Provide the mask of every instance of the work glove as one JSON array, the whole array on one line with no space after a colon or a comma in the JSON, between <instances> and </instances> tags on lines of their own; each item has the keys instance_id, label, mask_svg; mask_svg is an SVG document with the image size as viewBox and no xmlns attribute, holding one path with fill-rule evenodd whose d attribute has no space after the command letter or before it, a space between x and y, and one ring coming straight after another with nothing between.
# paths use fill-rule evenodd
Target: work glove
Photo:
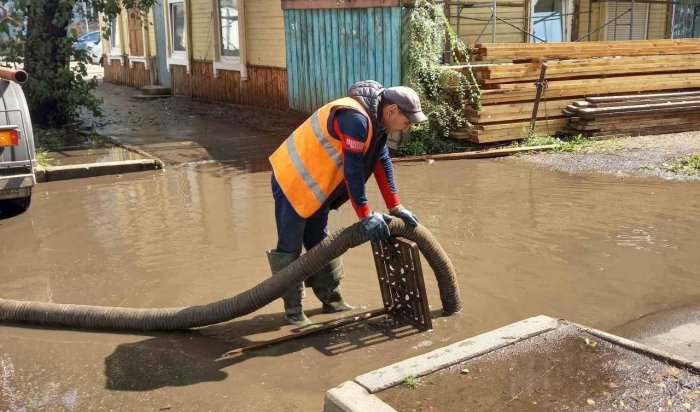
<instances>
[{"instance_id":1,"label":"work glove","mask_svg":"<svg viewBox=\"0 0 700 412\"><path fill-rule=\"evenodd\" d=\"M419 222L417 216L412 212L407 209L401 205L399 205L389 210L391 216L395 216L403 220L403 222L412 227L416 227Z\"/></svg>"},{"instance_id":2,"label":"work glove","mask_svg":"<svg viewBox=\"0 0 700 412\"><path fill-rule=\"evenodd\" d=\"M390 238L390 231L387 223L391 220L391 217L382 213L376 212L371 212L370 214L361 220L361 223L371 241L375 242Z\"/></svg>"}]
</instances>

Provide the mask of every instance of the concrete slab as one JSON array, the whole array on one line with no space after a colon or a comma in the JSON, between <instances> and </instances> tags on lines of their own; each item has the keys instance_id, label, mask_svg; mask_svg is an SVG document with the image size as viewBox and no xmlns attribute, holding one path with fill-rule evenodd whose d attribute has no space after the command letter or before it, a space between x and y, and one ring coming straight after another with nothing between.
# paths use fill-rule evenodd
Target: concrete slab
<instances>
[{"instance_id":1,"label":"concrete slab","mask_svg":"<svg viewBox=\"0 0 700 412\"><path fill-rule=\"evenodd\" d=\"M361 411L384 412L390 412L395 410L371 394L364 388L354 382L348 381L335 388L328 391L325 396L324 409L325 412L344 412Z\"/></svg>"},{"instance_id":2,"label":"concrete slab","mask_svg":"<svg viewBox=\"0 0 700 412\"><path fill-rule=\"evenodd\" d=\"M624 337L667 352L682 356L686 359L700 363L700 303L696 303L667 309L652 313L626 323L611 330L613 334Z\"/></svg>"},{"instance_id":3,"label":"concrete slab","mask_svg":"<svg viewBox=\"0 0 700 412\"><path fill-rule=\"evenodd\" d=\"M627 339L588 327L544 316L536 316L445 347L359 376L327 392L323 411L391 411L395 410L376 395L384 396L398 388L409 376L431 378L455 368L460 368L469 363L482 362L490 357L507 361L516 352L529 359L527 351L534 347L549 354L549 349L542 349L542 345L554 345L553 349L561 350L560 341L552 338L558 335L570 337L569 342L584 342L577 344L590 349L598 346L606 358L607 366L615 356L622 356L619 362L622 366L629 361L623 358L636 359L637 374L641 373L643 378L648 378L644 371L672 367L682 368L685 372L675 374L670 378L678 383L692 386L700 383L700 364ZM603 359L597 359L596 351L583 351L590 359L583 361L587 365L597 365ZM486 392L499 392L500 388L491 388L489 383L484 382L487 386ZM575 370L562 364L560 370L567 371ZM633 384L633 375L629 375L626 384ZM453 392L448 391L444 396L451 399ZM501 378L493 377L498 387ZM605 342L598 345L594 340ZM587 405L596 403L591 399ZM684 377L691 380L683 383ZM575 358L580 352L574 352ZM534 408L538 408L536 401Z\"/></svg>"},{"instance_id":4,"label":"concrete slab","mask_svg":"<svg viewBox=\"0 0 700 412\"><path fill-rule=\"evenodd\" d=\"M111 162L129 160L137 160L151 157L128 150L123 147L104 147L84 149L68 149L54 150L50 151L48 155L49 163L53 166L59 166L83 164Z\"/></svg>"},{"instance_id":5,"label":"concrete slab","mask_svg":"<svg viewBox=\"0 0 700 412\"><path fill-rule=\"evenodd\" d=\"M81 178L93 177L114 174L120 174L132 172L161 169L161 165L157 159L139 159L135 160L130 160L82 164L58 166L39 167L36 171L37 182L46 182L63 180Z\"/></svg>"},{"instance_id":6,"label":"concrete slab","mask_svg":"<svg viewBox=\"0 0 700 412\"><path fill-rule=\"evenodd\" d=\"M558 320L545 316L537 316L453 344L436 350L357 377L354 381L364 387L371 393L375 393L389 387L395 386L403 382L407 376L422 376L463 361L515 343L554 329L558 324Z\"/></svg>"}]
</instances>

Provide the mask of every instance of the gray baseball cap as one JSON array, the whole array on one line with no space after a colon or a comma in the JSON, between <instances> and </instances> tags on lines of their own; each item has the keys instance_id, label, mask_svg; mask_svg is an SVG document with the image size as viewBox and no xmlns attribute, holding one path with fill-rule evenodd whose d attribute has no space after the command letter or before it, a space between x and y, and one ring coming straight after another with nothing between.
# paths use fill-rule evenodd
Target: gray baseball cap
<instances>
[{"instance_id":1,"label":"gray baseball cap","mask_svg":"<svg viewBox=\"0 0 700 412\"><path fill-rule=\"evenodd\" d=\"M402 113L413 123L421 123L428 120L427 116L422 111L420 100L418 96L414 90L408 87L402 86L386 88L383 93L383 98L390 103L397 104Z\"/></svg>"}]
</instances>

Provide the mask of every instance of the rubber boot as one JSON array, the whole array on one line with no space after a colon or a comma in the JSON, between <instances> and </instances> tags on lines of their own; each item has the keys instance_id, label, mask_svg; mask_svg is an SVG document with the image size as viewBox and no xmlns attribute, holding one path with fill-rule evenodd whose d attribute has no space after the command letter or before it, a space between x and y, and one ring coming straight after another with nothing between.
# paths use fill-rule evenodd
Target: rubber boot
<instances>
[{"instance_id":1,"label":"rubber boot","mask_svg":"<svg viewBox=\"0 0 700 412\"><path fill-rule=\"evenodd\" d=\"M302 302L304 291L304 284L301 282L292 286L282 297L284 304L286 321L292 325L298 327L308 326L312 323L304 313L302 309ZM268 259L273 276L286 267L298 258L300 254L279 252L270 249L267 253Z\"/></svg>"},{"instance_id":2,"label":"rubber boot","mask_svg":"<svg viewBox=\"0 0 700 412\"><path fill-rule=\"evenodd\" d=\"M354 307L345 302L341 294L340 287L340 281L345 275L343 263L340 258L336 258L318 272L307 279L306 284L311 287L314 293L322 303L324 313L330 313L346 311L354 309Z\"/></svg>"}]
</instances>

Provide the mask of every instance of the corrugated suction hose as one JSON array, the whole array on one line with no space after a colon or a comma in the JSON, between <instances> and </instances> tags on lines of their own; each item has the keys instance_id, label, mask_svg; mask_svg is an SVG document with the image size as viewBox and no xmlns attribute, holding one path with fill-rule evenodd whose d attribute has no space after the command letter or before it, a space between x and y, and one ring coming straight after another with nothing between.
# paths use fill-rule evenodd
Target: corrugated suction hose
<instances>
[{"instance_id":1,"label":"corrugated suction hose","mask_svg":"<svg viewBox=\"0 0 700 412\"><path fill-rule=\"evenodd\" d=\"M233 297L208 304L188 307L144 309L33 302L0 299L0 322L10 322L92 329L135 330L176 330L198 327L227 321L254 312L282 296L289 286L302 281L318 271L333 259L339 257L349 249L368 241L368 236L359 222L329 236L317 246L303 255L275 276L268 277L258 285ZM405 237L416 243L436 275L443 311L447 316L461 310L461 301L454 268L448 256L430 232L422 225L412 228L399 219L392 219L389 225L392 235Z\"/></svg>"}]
</instances>

